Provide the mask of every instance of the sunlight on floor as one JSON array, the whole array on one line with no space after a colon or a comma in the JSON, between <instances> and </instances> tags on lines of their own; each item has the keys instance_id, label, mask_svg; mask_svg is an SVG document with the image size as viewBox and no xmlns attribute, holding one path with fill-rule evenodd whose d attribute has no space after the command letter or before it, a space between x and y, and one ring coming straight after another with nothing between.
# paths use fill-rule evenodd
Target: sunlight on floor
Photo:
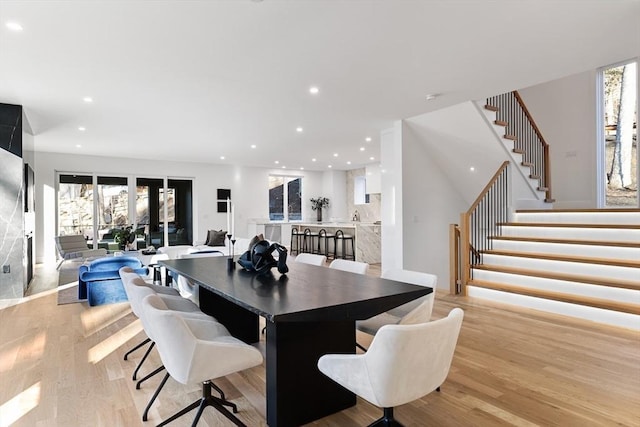
<instances>
[{"instance_id":1,"label":"sunlight on floor","mask_svg":"<svg viewBox=\"0 0 640 427\"><path fill-rule=\"evenodd\" d=\"M122 329L117 333L109 337L88 350L88 362L95 364L99 362L122 345L142 331L142 325L139 319L136 320Z\"/></svg>"},{"instance_id":2,"label":"sunlight on floor","mask_svg":"<svg viewBox=\"0 0 640 427\"><path fill-rule=\"evenodd\" d=\"M0 427L8 427L39 405L40 400L41 386L39 381L33 385L0 406Z\"/></svg>"},{"instance_id":3,"label":"sunlight on floor","mask_svg":"<svg viewBox=\"0 0 640 427\"><path fill-rule=\"evenodd\" d=\"M111 304L91 307L80 314L81 322L84 329L84 336L87 337L99 331L131 313L130 303L125 303Z\"/></svg>"},{"instance_id":4,"label":"sunlight on floor","mask_svg":"<svg viewBox=\"0 0 640 427\"><path fill-rule=\"evenodd\" d=\"M41 358L44 352L44 348L46 343L46 334L42 331L29 342L23 343L16 343L15 345L0 352L0 373L9 371L13 369L17 360L19 362L28 358L37 360Z\"/></svg>"}]
</instances>

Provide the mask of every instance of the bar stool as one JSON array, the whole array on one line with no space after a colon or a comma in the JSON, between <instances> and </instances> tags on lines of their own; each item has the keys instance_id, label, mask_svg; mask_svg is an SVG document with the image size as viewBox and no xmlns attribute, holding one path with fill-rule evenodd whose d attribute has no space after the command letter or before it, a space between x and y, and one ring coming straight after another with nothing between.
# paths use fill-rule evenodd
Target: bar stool
<instances>
[{"instance_id":1,"label":"bar stool","mask_svg":"<svg viewBox=\"0 0 640 427\"><path fill-rule=\"evenodd\" d=\"M334 243L334 249L335 247L335 235L327 235L327 231L325 229L321 229L318 233L318 249L317 253L328 257L330 256L329 247L329 242L331 239ZM324 239L324 251L322 248L322 239Z\"/></svg>"},{"instance_id":2,"label":"bar stool","mask_svg":"<svg viewBox=\"0 0 640 427\"><path fill-rule=\"evenodd\" d=\"M354 236L350 235L345 235L342 230L337 230L335 234L335 242L334 259L340 258L345 259L350 259L355 260ZM346 242L350 240L351 246L351 250L350 255L347 251L347 247ZM342 253L340 257L338 255L338 247L341 242Z\"/></svg>"},{"instance_id":3,"label":"bar stool","mask_svg":"<svg viewBox=\"0 0 640 427\"><path fill-rule=\"evenodd\" d=\"M294 252L300 254L301 252L301 243L303 238L303 234L301 233L300 232L298 228L292 227L291 232L290 252L293 256Z\"/></svg>"},{"instance_id":4,"label":"bar stool","mask_svg":"<svg viewBox=\"0 0 640 427\"><path fill-rule=\"evenodd\" d=\"M319 235L318 232L312 232L309 228L305 228L303 236L303 247L302 251L308 253L317 253L317 247L314 240L318 239Z\"/></svg>"}]
</instances>

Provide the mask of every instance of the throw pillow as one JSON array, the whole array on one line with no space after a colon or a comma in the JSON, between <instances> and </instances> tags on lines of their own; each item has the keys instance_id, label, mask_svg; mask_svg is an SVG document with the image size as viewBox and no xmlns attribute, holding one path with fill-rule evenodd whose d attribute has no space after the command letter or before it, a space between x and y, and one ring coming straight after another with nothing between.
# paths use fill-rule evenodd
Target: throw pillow
<instances>
[{"instance_id":1,"label":"throw pillow","mask_svg":"<svg viewBox=\"0 0 640 427\"><path fill-rule=\"evenodd\" d=\"M207 236L206 240L205 245L210 246L225 246L225 237L227 232L222 230L218 231L214 230L209 230Z\"/></svg>"}]
</instances>

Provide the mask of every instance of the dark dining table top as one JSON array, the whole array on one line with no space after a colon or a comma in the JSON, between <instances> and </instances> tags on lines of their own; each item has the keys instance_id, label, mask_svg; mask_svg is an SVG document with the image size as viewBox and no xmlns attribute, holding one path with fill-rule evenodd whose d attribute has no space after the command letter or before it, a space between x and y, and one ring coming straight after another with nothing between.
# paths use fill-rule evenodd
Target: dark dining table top
<instances>
[{"instance_id":1,"label":"dark dining table top","mask_svg":"<svg viewBox=\"0 0 640 427\"><path fill-rule=\"evenodd\" d=\"M236 304L241 306L273 322L320 320L325 321L362 320L383 312L432 292L431 288L337 270L326 267L298 263L291 260L287 263L290 271L285 275L280 274L275 266L268 274L260 275L246 270L236 263L234 269L227 269L227 257L205 257L158 261L160 264Z\"/></svg>"}]
</instances>

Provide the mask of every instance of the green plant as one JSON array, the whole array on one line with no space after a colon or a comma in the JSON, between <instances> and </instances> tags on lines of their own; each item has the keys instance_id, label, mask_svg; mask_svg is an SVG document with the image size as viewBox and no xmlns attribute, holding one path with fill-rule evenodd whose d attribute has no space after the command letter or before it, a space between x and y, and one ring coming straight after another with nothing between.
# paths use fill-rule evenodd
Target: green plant
<instances>
[{"instance_id":1,"label":"green plant","mask_svg":"<svg viewBox=\"0 0 640 427\"><path fill-rule=\"evenodd\" d=\"M329 205L329 199L325 197L319 197L317 198L311 198L310 200L312 204L312 210L322 209L322 208L330 206Z\"/></svg>"},{"instance_id":2,"label":"green plant","mask_svg":"<svg viewBox=\"0 0 640 427\"><path fill-rule=\"evenodd\" d=\"M135 235L133 231L133 226L128 226L117 230L114 234L114 238L115 242L119 244L123 248L128 243L132 243L135 239Z\"/></svg>"}]
</instances>

